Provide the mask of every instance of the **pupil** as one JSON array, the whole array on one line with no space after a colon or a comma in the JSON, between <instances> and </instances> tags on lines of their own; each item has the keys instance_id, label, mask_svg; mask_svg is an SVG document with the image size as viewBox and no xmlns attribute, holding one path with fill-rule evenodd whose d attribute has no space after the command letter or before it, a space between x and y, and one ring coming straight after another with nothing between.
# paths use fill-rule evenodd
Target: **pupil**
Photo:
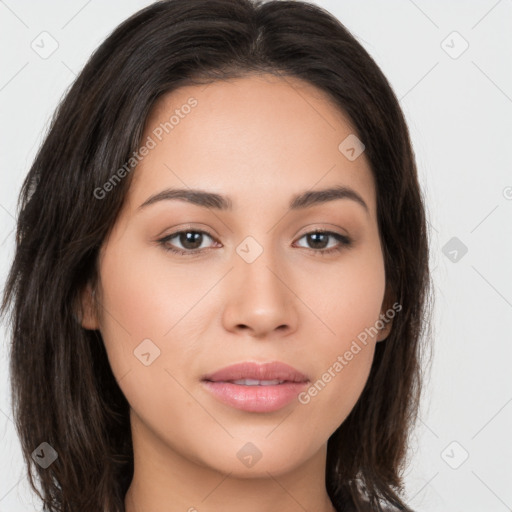
<instances>
[{"instance_id":1,"label":"pupil","mask_svg":"<svg viewBox=\"0 0 512 512\"><path fill-rule=\"evenodd\" d=\"M313 242L313 248L324 248L326 247L325 241L327 240L327 235L323 233L313 233L315 234L308 235L311 241L312 238ZM318 245L318 237L322 237L324 238L323 242L325 243L320 243L320 247Z\"/></svg>"},{"instance_id":2,"label":"pupil","mask_svg":"<svg viewBox=\"0 0 512 512\"><path fill-rule=\"evenodd\" d=\"M191 249L195 249L200 247L202 234L197 232L186 232L180 236L181 240L180 241L183 245L185 247ZM190 245L191 243L192 247ZM199 239L199 244L198 242Z\"/></svg>"}]
</instances>

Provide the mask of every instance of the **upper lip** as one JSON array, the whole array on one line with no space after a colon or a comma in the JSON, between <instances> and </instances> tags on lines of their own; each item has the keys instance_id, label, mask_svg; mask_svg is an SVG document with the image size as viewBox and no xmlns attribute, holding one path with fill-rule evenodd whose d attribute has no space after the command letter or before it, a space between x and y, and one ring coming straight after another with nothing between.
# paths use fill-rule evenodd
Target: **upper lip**
<instances>
[{"instance_id":1,"label":"upper lip","mask_svg":"<svg viewBox=\"0 0 512 512\"><path fill-rule=\"evenodd\" d=\"M297 382L305 382L309 381L308 377L290 365L280 362L259 363L253 362L242 362L221 369L213 373L204 376L203 380L218 382L224 382L244 379L263 380L275 380Z\"/></svg>"}]
</instances>

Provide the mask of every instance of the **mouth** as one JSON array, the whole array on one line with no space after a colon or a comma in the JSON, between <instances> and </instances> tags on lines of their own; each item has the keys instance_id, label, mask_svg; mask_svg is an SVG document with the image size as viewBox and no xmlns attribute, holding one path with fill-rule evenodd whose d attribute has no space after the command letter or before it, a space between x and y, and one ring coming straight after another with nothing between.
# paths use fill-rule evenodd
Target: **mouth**
<instances>
[{"instance_id":1,"label":"mouth","mask_svg":"<svg viewBox=\"0 0 512 512\"><path fill-rule=\"evenodd\" d=\"M230 366L203 377L202 382L205 388L217 399L223 403L240 410L262 413L277 411L290 404L307 385L309 381L308 377L294 368L286 364L278 362L260 364L252 362L246 362Z\"/></svg>"},{"instance_id":2,"label":"mouth","mask_svg":"<svg viewBox=\"0 0 512 512\"><path fill-rule=\"evenodd\" d=\"M267 380L245 379L239 379L234 381L226 381L237 385L252 386L272 386L282 384L286 382L291 382L284 380Z\"/></svg>"},{"instance_id":3,"label":"mouth","mask_svg":"<svg viewBox=\"0 0 512 512\"><path fill-rule=\"evenodd\" d=\"M281 362L258 363L249 361L228 366L212 373L204 376L203 380L214 382L226 382L239 383L242 385L258 385L259 382L262 385L274 385L286 382L292 382L297 383L310 381L308 377L292 366Z\"/></svg>"}]
</instances>

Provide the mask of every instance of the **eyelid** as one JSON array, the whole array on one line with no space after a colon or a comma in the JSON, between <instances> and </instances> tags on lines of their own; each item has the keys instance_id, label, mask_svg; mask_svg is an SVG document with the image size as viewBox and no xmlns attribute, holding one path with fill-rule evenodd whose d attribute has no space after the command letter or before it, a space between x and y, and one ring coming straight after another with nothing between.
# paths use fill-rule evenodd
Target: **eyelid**
<instances>
[{"instance_id":1,"label":"eyelid","mask_svg":"<svg viewBox=\"0 0 512 512\"><path fill-rule=\"evenodd\" d=\"M347 230L342 228L336 224L331 223L319 222L311 223L305 226L299 230L297 236L303 236L312 232L328 232L338 234L345 237L350 238L348 234Z\"/></svg>"},{"instance_id":2,"label":"eyelid","mask_svg":"<svg viewBox=\"0 0 512 512\"><path fill-rule=\"evenodd\" d=\"M184 231L189 231L205 233L212 237L217 237L214 230L201 223L184 223L173 227L171 233L164 235L158 235L158 238L166 238L180 233ZM167 229L161 232L165 233L169 230ZM201 226L205 226L204 228Z\"/></svg>"}]
</instances>

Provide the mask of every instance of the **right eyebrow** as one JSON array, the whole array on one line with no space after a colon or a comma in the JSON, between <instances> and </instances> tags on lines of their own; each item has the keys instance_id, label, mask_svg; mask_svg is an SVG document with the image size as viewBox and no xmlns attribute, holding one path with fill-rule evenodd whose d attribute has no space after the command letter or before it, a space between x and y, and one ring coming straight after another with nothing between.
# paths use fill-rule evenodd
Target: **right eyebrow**
<instances>
[{"instance_id":1,"label":"right eyebrow","mask_svg":"<svg viewBox=\"0 0 512 512\"><path fill-rule=\"evenodd\" d=\"M195 189L174 189L170 188L153 195L140 205L139 210L160 201L167 200L183 200L196 205L207 208L212 208L220 210L232 210L232 202L230 198L219 194Z\"/></svg>"}]
</instances>

